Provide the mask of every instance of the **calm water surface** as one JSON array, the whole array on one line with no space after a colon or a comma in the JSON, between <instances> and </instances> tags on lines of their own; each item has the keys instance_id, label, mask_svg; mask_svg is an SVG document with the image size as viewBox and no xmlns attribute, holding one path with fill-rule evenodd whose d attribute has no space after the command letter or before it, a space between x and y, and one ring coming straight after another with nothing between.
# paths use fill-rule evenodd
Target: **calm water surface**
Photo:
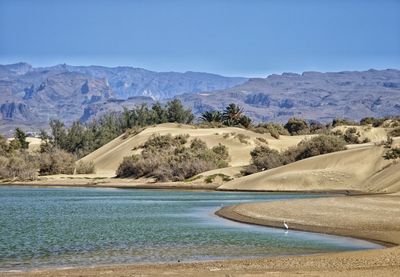
<instances>
[{"instance_id":1,"label":"calm water surface","mask_svg":"<svg viewBox=\"0 0 400 277\"><path fill-rule=\"evenodd\" d=\"M276 194L150 190L93 189L83 188L42 188L0 187L0 270L93 265L132 263L167 262L257 257L272 255L289 255L374 248L381 247L368 242L333 236L261 227L232 222L215 216L214 212L222 206L252 201L270 201L284 199L317 197L313 195Z\"/></svg>"}]
</instances>

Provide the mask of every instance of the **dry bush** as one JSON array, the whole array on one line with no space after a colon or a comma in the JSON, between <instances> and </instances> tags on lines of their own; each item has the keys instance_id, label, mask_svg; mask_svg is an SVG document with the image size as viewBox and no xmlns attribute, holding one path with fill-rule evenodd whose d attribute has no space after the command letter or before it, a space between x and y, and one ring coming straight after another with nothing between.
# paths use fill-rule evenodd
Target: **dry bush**
<instances>
[{"instance_id":1,"label":"dry bush","mask_svg":"<svg viewBox=\"0 0 400 277\"><path fill-rule=\"evenodd\" d=\"M226 147L220 144L210 149L207 146L202 140L196 138L191 141L189 146L186 146L189 136L187 135L172 136L168 135L162 136L156 135L151 137L143 144L143 151L139 154L124 158L116 173L118 177L131 177L135 178L146 177L153 177L160 181L182 181L205 171L213 169L227 166L229 157L228 152Z\"/></svg>"},{"instance_id":2,"label":"dry bush","mask_svg":"<svg viewBox=\"0 0 400 277\"><path fill-rule=\"evenodd\" d=\"M389 134L391 137L400 137L400 127L399 127L397 128L396 128L390 131Z\"/></svg>"},{"instance_id":3,"label":"dry bush","mask_svg":"<svg viewBox=\"0 0 400 277\"><path fill-rule=\"evenodd\" d=\"M337 130L333 132L330 133L333 135L338 136L344 139L346 143L351 144L358 144L370 142L371 141L367 138L361 139L361 135L359 131L358 132L356 127L349 127L351 128L347 128L344 133L340 130Z\"/></svg>"},{"instance_id":4,"label":"dry bush","mask_svg":"<svg viewBox=\"0 0 400 277\"><path fill-rule=\"evenodd\" d=\"M15 153L9 157L0 157L0 179L24 180L35 180L38 175L38 164L37 160L38 160L37 156L30 154L25 151Z\"/></svg>"},{"instance_id":5,"label":"dry bush","mask_svg":"<svg viewBox=\"0 0 400 277\"><path fill-rule=\"evenodd\" d=\"M384 158L387 159L396 159L400 158L400 147L395 147L397 148L392 148L385 153Z\"/></svg>"},{"instance_id":6,"label":"dry bush","mask_svg":"<svg viewBox=\"0 0 400 277\"><path fill-rule=\"evenodd\" d=\"M290 135L288 131L280 124L274 123L269 123L265 124L260 124L253 128L251 129L255 132L265 134L263 133L268 133L273 137L277 139L279 139L280 135Z\"/></svg>"},{"instance_id":7,"label":"dry bush","mask_svg":"<svg viewBox=\"0 0 400 277\"><path fill-rule=\"evenodd\" d=\"M265 144L268 144L268 142L265 138L261 137L257 137L256 139L261 142Z\"/></svg>"},{"instance_id":8,"label":"dry bush","mask_svg":"<svg viewBox=\"0 0 400 277\"><path fill-rule=\"evenodd\" d=\"M277 167L310 157L333 152L344 150L346 145L345 141L341 138L333 135L320 135L307 140L303 140L296 146L290 148L283 152L279 152L268 147L264 146L258 146L250 153L252 158L252 166L247 167L240 172L244 175L248 175L259 171L271 169Z\"/></svg>"},{"instance_id":9,"label":"dry bush","mask_svg":"<svg viewBox=\"0 0 400 277\"><path fill-rule=\"evenodd\" d=\"M241 143L246 144L248 144L248 139L250 139L250 136L244 135L246 134L238 133L240 134L233 133L231 134L234 134L234 138L238 139Z\"/></svg>"},{"instance_id":10,"label":"dry bush","mask_svg":"<svg viewBox=\"0 0 400 277\"><path fill-rule=\"evenodd\" d=\"M244 176L250 175L256 173L260 171L255 165L251 164L252 165L245 166L240 172L241 175Z\"/></svg>"},{"instance_id":11,"label":"dry bush","mask_svg":"<svg viewBox=\"0 0 400 277\"><path fill-rule=\"evenodd\" d=\"M222 182L227 182L233 180L230 176L221 173L210 175L208 176L204 179L205 183L210 183L215 182L213 181L217 178L221 178Z\"/></svg>"},{"instance_id":12,"label":"dry bush","mask_svg":"<svg viewBox=\"0 0 400 277\"><path fill-rule=\"evenodd\" d=\"M76 164L75 173L78 174L93 174L96 172L94 162L92 161L80 161Z\"/></svg>"},{"instance_id":13,"label":"dry bush","mask_svg":"<svg viewBox=\"0 0 400 277\"><path fill-rule=\"evenodd\" d=\"M54 147L45 152L41 153L40 158L40 166L39 171L41 175L67 174L73 174L75 167L75 157L71 154L63 150Z\"/></svg>"},{"instance_id":14,"label":"dry bush","mask_svg":"<svg viewBox=\"0 0 400 277\"><path fill-rule=\"evenodd\" d=\"M122 137L122 139L125 139L129 137L134 136L138 134L144 130L146 128L135 126L137 127L129 128L126 130L125 131Z\"/></svg>"}]
</instances>

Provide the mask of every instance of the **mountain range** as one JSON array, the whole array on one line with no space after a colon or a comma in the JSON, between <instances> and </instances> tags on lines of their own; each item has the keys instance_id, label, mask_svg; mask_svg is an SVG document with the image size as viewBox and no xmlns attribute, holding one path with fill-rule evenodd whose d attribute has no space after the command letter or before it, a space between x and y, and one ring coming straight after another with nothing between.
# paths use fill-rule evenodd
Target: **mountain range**
<instances>
[{"instance_id":1,"label":"mountain range","mask_svg":"<svg viewBox=\"0 0 400 277\"><path fill-rule=\"evenodd\" d=\"M197 115L207 110L222 109L230 103L236 103L243 107L246 114L256 121L267 121L284 122L291 117L298 117L323 122L327 122L335 118L345 118L357 120L367 116L379 117L400 114L400 71L395 69L379 70L331 72L326 73L314 72L273 74L264 78L226 77L214 74L193 72L178 73L174 72L155 72L139 68L127 67L81 66L62 65L35 68L25 62L8 65L0 65L0 133L8 133L18 126L28 130L35 130L46 127L50 118L58 118L68 124L75 120L87 121L109 111L120 111L124 106L129 107L142 103L164 102L172 98L178 98Z\"/></svg>"}]
</instances>

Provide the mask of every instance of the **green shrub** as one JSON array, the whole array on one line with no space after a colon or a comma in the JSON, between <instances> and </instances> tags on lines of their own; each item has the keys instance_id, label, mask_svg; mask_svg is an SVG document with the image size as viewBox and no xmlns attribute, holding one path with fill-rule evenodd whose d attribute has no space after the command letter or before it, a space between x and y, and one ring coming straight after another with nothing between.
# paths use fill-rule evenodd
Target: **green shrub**
<instances>
[{"instance_id":1,"label":"green shrub","mask_svg":"<svg viewBox=\"0 0 400 277\"><path fill-rule=\"evenodd\" d=\"M93 161L80 161L76 164L75 173L78 174L91 174L95 173L95 166Z\"/></svg>"},{"instance_id":2,"label":"green shrub","mask_svg":"<svg viewBox=\"0 0 400 277\"><path fill-rule=\"evenodd\" d=\"M309 134L310 132L309 126L308 125L306 121L302 119L292 118L288 120L288 121L284 126L285 129L292 135L296 135Z\"/></svg>"},{"instance_id":3,"label":"green shrub","mask_svg":"<svg viewBox=\"0 0 400 277\"><path fill-rule=\"evenodd\" d=\"M320 135L307 140L303 140L297 146L291 147L282 153L265 146L258 146L250 153L252 158L252 164L241 171L242 175L248 175L259 171L266 170L284 165L303 159L318 155L344 150L346 143L342 138L332 135Z\"/></svg>"},{"instance_id":4,"label":"green shrub","mask_svg":"<svg viewBox=\"0 0 400 277\"><path fill-rule=\"evenodd\" d=\"M309 139L307 139L300 142L297 147L296 152L295 160L299 160L314 156L325 154L338 151L345 150L346 148L346 142L342 138L332 135L320 135Z\"/></svg>"},{"instance_id":5,"label":"green shrub","mask_svg":"<svg viewBox=\"0 0 400 277\"><path fill-rule=\"evenodd\" d=\"M282 155L276 150L274 150L266 146L257 146L255 149L250 152L250 154L252 158L252 164L256 166L259 171L274 168L283 165Z\"/></svg>"}]
</instances>

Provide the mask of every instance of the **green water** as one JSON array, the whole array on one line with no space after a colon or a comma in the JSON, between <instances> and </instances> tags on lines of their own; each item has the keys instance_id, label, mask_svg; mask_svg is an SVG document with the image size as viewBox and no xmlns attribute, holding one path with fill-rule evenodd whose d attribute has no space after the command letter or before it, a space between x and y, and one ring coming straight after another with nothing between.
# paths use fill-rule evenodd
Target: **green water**
<instances>
[{"instance_id":1,"label":"green water","mask_svg":"<svg viewBox=\"0 0 400 277\"><path fill-rule=\"evenodd\" d=\"M269 201L283 199L317 197L310 195L243 193L175 191L155 190L85 189L0 187L0 270L112 264L189 261L251 257L274 255L288 255L375 248L379 246L367 242L351 239L303 232L289 231L237 223L217 217L213 214L219 207L250 201Z\"/></svg>"}]
</instances>

